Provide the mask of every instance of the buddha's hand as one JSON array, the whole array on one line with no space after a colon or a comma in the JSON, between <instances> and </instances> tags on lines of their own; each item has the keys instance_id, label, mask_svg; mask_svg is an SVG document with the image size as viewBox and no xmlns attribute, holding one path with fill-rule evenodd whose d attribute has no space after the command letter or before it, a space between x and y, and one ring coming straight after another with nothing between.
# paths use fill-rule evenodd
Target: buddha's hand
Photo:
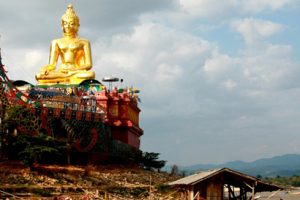
<instances>
[{"instance_id":1,"label":"buddha's hand","mask_svg":"<svg viewBox=\"0 0 300 200\"><path fill-rule=\"evenodd\" d=\"M41 74L48 75L48 74L50 71L54 71L55 70L55 66L53 65L49 65L51 64L47 65L43 67L42 66L41 73Z\"/></svg>"},{"instance_id":2,"label":"buddha's hand","mask_svg":"<svg viewBox=\"0 0 300 200\"><path fill-rule=\"evenodd\" d=\"M59 69L59 73L60 72L67 74L71 71L74 66L69 64L61 64Z\"/></svg>"},{"instance_id":3,"label":"buddha's hand","mask_svg":"<svg viewBox=\"0 0 300 200\"><path fill-rule=\"evenodd\" d=\"M78 71L82 70L87 71L85 70L89 70L93 67L90 65L79 65L81 66L77 66L71 70L74 71Z\"/></svg>"}]
</instances>

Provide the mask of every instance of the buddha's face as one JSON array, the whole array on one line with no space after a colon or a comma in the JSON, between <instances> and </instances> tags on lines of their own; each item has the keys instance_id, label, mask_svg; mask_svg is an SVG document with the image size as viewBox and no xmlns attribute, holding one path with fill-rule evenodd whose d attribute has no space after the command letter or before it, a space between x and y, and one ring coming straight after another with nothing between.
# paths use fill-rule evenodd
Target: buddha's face
<instances>
[{"instance_id":1,"label":"buddha's face","mask_svg":"<svg viewBox=\"0 0 300 200\"><path fill-rule=\"evenodd\" d=\"M78 31L79 26L78 22L74 19L72 18L68 18L70 19L64 19L62 22L62 27L64 34L69 35L76 35Z\"/></svg>"}]
</instances>

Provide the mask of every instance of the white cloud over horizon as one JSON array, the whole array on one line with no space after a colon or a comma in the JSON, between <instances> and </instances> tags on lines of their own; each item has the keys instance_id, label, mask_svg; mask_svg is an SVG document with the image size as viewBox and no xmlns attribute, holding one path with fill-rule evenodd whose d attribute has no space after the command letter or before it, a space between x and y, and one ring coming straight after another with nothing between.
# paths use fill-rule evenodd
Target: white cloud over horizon
<instances>
[{"instance_id":1,"label":"white cloud over horizon","mask_svg":"<svg viewBox=\"0 0 300 200\"><path fill-rule=\"evenodd\" d=\"M261 40L269 37L276 34L281 31L283 30L283 28L280 24L269 21L256 19L250 18L240 20L236 20L232 22L232 27L243 36L244 40L247 45L251 45L261 41Z\"/></svg>"}]
</instances>

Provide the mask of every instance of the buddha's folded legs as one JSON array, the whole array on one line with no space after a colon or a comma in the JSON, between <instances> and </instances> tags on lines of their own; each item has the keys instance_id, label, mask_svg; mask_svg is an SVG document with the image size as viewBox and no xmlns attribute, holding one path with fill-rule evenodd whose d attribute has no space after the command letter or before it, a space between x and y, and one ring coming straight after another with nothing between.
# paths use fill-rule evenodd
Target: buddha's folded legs
<instances>
[{"instance_id":1,"label":"buddha's folded legs","mask_svg":"<svg viewBox=\"0 0 300 200\"><path fill-rule=\"evenodd\" d=\"M39 85L57 84L57 83L62 84L79 84L83 81L89 79L94 79L95 77L95 72L91 71L87 71L83 70L85 71L74 71L67 73L55 72L53 71L48 74L44 74L40 73L36 75L36 80L37 80Z\"/></svg>"}]
</instances>

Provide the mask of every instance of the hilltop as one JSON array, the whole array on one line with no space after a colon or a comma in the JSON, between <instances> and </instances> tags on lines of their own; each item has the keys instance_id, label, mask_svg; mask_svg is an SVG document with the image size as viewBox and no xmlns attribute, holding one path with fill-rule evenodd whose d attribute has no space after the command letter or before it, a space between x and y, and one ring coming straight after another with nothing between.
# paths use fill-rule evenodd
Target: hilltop
<instances>
[{"instance_id":1,"label":"hilltop","mask_svg":"<svg viewBox=\"0 0 300 200\"><path fill-rule=\"evenodd\" d=\"M103 166L94 166L90 165L82 167L78 166L39 165L34 165L31 170L18 161L0 162L0 189L3 195L8 197L14 195L20 197L33 199L43 197L43 199L64 199L67 195L73 199L104 199L105 195L111 199L147 199L150 195L156 198L166 196L174 192L163 184L177 179L180 177L163 172L148 171L137 167L129 167L109 165Z\"/></svg>"},{"instance_id":2,"label":"hilltop","mask_svg":"<svg viewBox=\"0 0 300 200\"><path fill-rule=\"evenodd\" d=\"M270 158L265 158L256 160L252 162L236 161L229 162L222 164L201 164L183 167L179 167L179 169L188 173L195 173L193 172L204 170L216 168L221 168L225 167L233 169L250 175L255 176L259 175L263 177L267 177L286 176L300 175L300 154L284 154L286 155L277 156Z\"/></svg>"}]
</instances>

